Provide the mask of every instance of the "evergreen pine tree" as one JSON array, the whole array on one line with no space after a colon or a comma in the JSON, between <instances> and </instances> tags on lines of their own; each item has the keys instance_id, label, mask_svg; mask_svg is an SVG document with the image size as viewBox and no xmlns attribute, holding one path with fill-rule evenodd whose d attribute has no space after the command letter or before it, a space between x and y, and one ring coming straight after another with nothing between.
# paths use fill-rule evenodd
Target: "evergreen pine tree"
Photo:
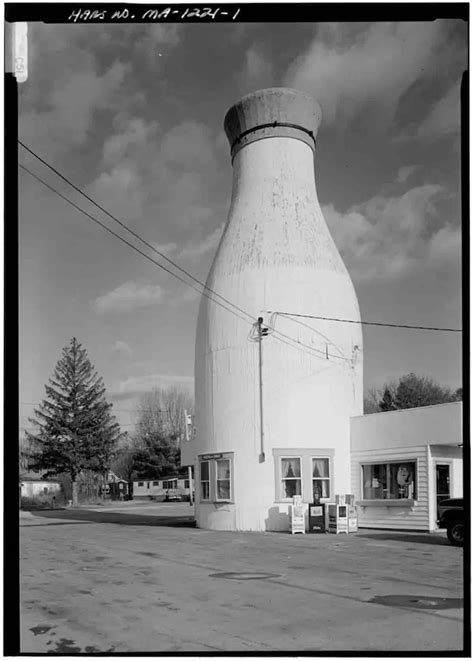
<instances>
[{"instance_id":1,"label":"evergreen pine tree","mask_svg":"<svg viewBox=\"0 0 474 661\"><path fill-rule=\"evenodd\" d=\"M398 408L395 404L393 396L390 389L387 386L384 391L382 400L378 403L381 411L388 411L395 410Z\"/></svg>"},{"instance_id":2,"label":"evergreen pine tree","mask_svg":"<svg viewBox=\"0 0 474 661\"><path fill-rule=\"evenodd\" d=\"M119 426L111 412L112 405L106 402L103 380L97 374L81 344L74 337L62 351L62 356L56 365L53 376L45 387L46 397L35 411L35 417L29 420L39 429L36 434L26 433L32 447L30 469L42 471L47 476L65 473L72 479L73 505L77 504L77 478L82 471L87 470L97 473L104 473L109 469L112 456L120 435Z\"/></svg>"}]
</instances>

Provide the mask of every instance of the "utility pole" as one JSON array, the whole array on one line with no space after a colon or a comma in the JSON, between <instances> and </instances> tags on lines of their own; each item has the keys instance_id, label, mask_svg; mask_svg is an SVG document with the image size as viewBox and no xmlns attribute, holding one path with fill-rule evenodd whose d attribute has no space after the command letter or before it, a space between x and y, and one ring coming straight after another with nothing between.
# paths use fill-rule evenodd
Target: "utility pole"
<instances>
[{"instance_id":1,"label":"utility pole","mask_svg":"<svg viewBox=\"0 0 474 661\"><path fill-rule=\"evenodd\" d=\"M192 415L188 414L186 410L184 410L185 424L185 435L186 441L190 441L189 425L192 425ZM190 506L194 505L193 504L193 484L192 467L188 465L189 496L190 494Z\"/></svg>"},{"instance_id":2,"label":"utility pole","mask_svg":"<svg viewBox=\"0 0 474 661\"><path fill-rule=\"evenodd\" d=\"M263 318L259 317L257 321L258 329L259 360L259 377L260 421L260 451L259 462L262 463L265 461L264 426L263 403L263 365L262 342L262 337L268 335L268 328L262 328Z\"/></svg>"}]
</instances>

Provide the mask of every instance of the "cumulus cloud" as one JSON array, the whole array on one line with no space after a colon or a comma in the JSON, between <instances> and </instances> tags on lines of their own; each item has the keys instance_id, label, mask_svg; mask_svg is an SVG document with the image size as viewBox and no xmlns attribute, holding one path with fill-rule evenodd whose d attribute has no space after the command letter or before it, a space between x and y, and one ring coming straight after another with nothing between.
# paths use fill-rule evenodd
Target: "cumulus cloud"
<instances>
[{"instance_id":1,"label":"cumulus cloud","mask_svg":"<svg viewBox=\"0 0 474 661\"><path fill-rule=\"evenodd\" d=\"M142 216L146 192L142 185L142 181L138 173L131 167L124 165L119 165L112 168L110 172L104 172L89 186L89 191L93 199L105 206L106 210L116 215L122 220L136 220L136 218Z\"/></svg>"},{"instance_id":2,"label":"cumulus cloud","mask_svg":"<svg viewBox=\"0 0 474 661\"><path fill-rule=\"evenodd\" d=\"M125 110L129 112L144 105L145 99L142 91L128 77L127 95L121 94L126 75L132 71L131 62L135 70L152 69L157 74L156 85L160 83L160 70L165 55L179 44L182 25L139 25L97 24L53 25L34 23L29 26L29 60L30 74L28 83L19 90L20 112L19 130L21 138L31 146L57 158L73 147L81 147L94 130L95 112L106 110L115 116ZM109 59L104 59L104 52L113 52L116 59L111 65Z\"/></svg>"},{"instance_id":3,"label":"cumulus cloud","mask_svg":"<svg viewBox=\"0 0 474 661\"><path fill-rule=\"evenodd\" d=\"M223 233L224 223L221 223L220 225L202 239L190 243L181 250L178 256L183 259L196 260L215 252Z\"/></svg>"},{"instance_id":4,"label":"cumulus cloud","mask_svg":"<svg viewBox=\"0 0 474 661\"><path fill-rule=\"evenodd\" d=\"M128 378L122 381L116 389L110 393L110 398L114 400L121 400L134 398L154 390L156 388L168 388L174 386L179 387L192 392L194 385L194 378L190 376L176 375L156 374Z\"/></svg>"},{"instance_id":5,"label":"cumulus cloud","mask_svg":"<svg viewBox=\"0 0 474 661\"><path fill-rule=\"evenodd\" d=\"M256 89L269 87L273 86L275 77L273 64L261 53L257 46L254 45L245 52L245 61L242 70L237 74L236 78L237 86L242 94L249 93Z\"/></svg>"},{"instance_id":6,"label":"cumulus cloud","mask_svg":"<svg viewBox=\"0 0 474 661\"><path fill-rule=\"evenodd\" d=\"M438 266L443 266L455 263L460 263L461 257L461 247L462 239L460 227L446 226L442 228L431 237L428 244L428 255L430 260Z\"/></svg>"},{"instance_id":7,"label":"cumulus cloud","mask_svg":"<svg viewBox=\"0 0 474 661\"><path fill-rule=\"evenodd\" d=\"M114 344L112 348L112 354L119 357L124 358L132 358L133 352L129 344L125 341L117 340Z\"/></svg>"},{"instance_id":8,"label":"cumulus cloud","mask_svg":"<svg viewBox=\"0 0 474 661\"><path fill-rule=\"evenodd\" d=\"M448 67L446 51L449 46L443 20L423 23L381 23L365 24L353 27L342 24L329 24L319 31L306 53L296 59L287 73L286 84L308 92L314 96L322 107L323 121L332 124L338 122L345 125L363 113L368 114L378 126L388 126L394 117L399 103L405 93L423 76L439 76L443 63L443 71Z\"/></svg>"},{"instance_id":9,"label":"cumulus cloud","mask_svg":"<svg viewBox=\"0 0 474 661\"><path fill-rule=\"evenodd\" d=\"M420 166L418 165L410 165L408 166L404 166L399 169L397 176L397 182L402 183L406 182L415 172L419 170Z\"/></svg>"},{"instance_id":10,"label":"cumulus cloud","mask_svg":"<svg viewBox=\"0 0 474 661\"><path fill-rule=\"evenodd\" d=\"M103 147L103 160L105 165L112 165L120 161L128 160L133 157L137 149L141 149L155 139L158 129L158 123L155 121L147 123L142 118L132 117L123 117L119 116L116 120L118 131L107 138Z\"/></svg>"},{"instance_id":11,"label":"cumulus cloud","mask_svg":"<svg viewBox=\"0 0 474 661\"><path fill-rule=\"evenodd\" d=\"M161 158L168 164L172 165L187 166L189 169L189 164L192 164L194 169L201 167L211 168L215 166L215 156L212 141L211 134L208 128L202 124L195 121L189 120L181 123L171 128L162 138L160 152Z\"/></svg>"},{"instance_id":12,"label":"cumulus cloud","mask_svg":"<svg viewBox=\"0 0 474 661\"><path fill-rule=\"evenodd\" d=\"M49 84L50 92L46 109L35 108L25 110L20 116L19 128L21 137L29 146L47 148L48 154L55 154L66 150L71 146L80 146L85 142L89 135L94 114L97 110L109 109L113 107L116 95L129 69L128 65L118 61L102 74L98 73L93 63L86 70L70 72L69 76L56 86Z\"/></svg>"},{"instance_id":13,"label":"cumulus cloud","mask_svg":"<svg viewBox=\"0 0 474 661\"><path fill-rule=\"evenodd\" d=\"M99 297L94 301L93 305L97 313L117 313L128 312L137 309L152 306L162 302L164 295L163 289L158 285L143 285L129 281L119 286L115 289Z\"/></svg>"},{"instance_id":14,"label":"cumulus cloud","mask_svg":"<svg viewBox=\"0 0 474 661\"><path fill-rule=\"evenodd\" d=\"M417 134L419 138L432 141L460 131L460 83L457 83L449 89L447 93L436 103L419 127Z\"/></svg>"},{"instance_id":15,"label":"cumulus cloud","mask_svg":"<svg viewBox=\"0 0 474 661\"><path fill-rule=\"evenodd\" d=\"M344 213L339 213L332 204L324 207L323 212L335 241L352 276L360 282L371 280L375 278L395 279L407 276L417 268L429 266L435 268L442 262L446 265L451 259L451 264L460 259L460 229L447 223L443 228L434 229L437 221L437 203L444 193L439 185L424 185L412 189L398 197L377 196L363 204L352 207Z\"/></svg>"},{"instance_id":16,"label":"cumulus cloud","mask_svg":"<svg viewBox=\"0 0 474 661\"><path fill-rule=\"evenodd\" d=\"M213 216L214 210L209 203L213 184L209 174L216 172L215 140L209 130L203 124L193 121L184 121L162 134L157 121L149 122L123 114L116 118L113 132L104 143L101 172L89 188L92 197L99 200L109 210L113 209L120 219L155 221L151 228L153 233L163 227L177 226L183 229L193 227L198 231ZM144 237L154 243L153 234Z\"/></svg>"},{"instance_id":17,"label":"cumulus cloud","mask_svg":"<svg viewBox=\"0 0 474 661\"><path fill-rule=\"evenodd\" d=\"M170 256L177 252L178 248L177 244L174 242L170 242L166 243L158 243L154 244L154 248L158 251L164 254L169 257Z\"/></svg>"}]
</instances>

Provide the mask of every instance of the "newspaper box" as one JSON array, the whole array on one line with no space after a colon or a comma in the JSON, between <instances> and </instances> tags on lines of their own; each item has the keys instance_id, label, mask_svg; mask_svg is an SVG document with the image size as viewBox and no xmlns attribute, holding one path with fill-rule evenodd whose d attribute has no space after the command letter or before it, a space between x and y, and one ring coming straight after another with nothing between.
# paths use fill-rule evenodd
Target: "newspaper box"
<instances>
[{"instance_id":1,"label":"newspaper box","mask_svg":"<svg viewBox=\"0 0 474 661\"><path fill-rule=\"evenodd\" d=\"M320 503L314 503L309 505L309 533L326 533L325 509L325 505Z\"/></svg>"},{"instance_id":2,"label":"newspaper box","mask_svg":"<svg viewBox=\"0 0 474 661\"><path fill-rule=\"evenodd\" d=\"M330 504L328 507L328 529L330 533L336 534L349 532L348 519L348 506L339 504Z\"/></svg>"},{"instance_id":3,"label":"newspaper box","mask_svg":"<svg viewBox=\"0 0 474 661\"><path fill-rule=\"evenodd\" d=\"M306 508L305 504L303 504L301 496L293 496L293 504L289 506L290 526L290 530L291 534L300 533L304 535L306 531L305 520L305 514Z\"/></svg>"},{"instance_id":4,"label":"newspaper box","mask_svg":"<svg viewBox=\"0 0 474 661\"><path fill-rule=\"evenodd\" d=\"M348 532L350 533L358 531L358 518L357 507L354 505L348 505Z\"/></svg>"}]
</instances>

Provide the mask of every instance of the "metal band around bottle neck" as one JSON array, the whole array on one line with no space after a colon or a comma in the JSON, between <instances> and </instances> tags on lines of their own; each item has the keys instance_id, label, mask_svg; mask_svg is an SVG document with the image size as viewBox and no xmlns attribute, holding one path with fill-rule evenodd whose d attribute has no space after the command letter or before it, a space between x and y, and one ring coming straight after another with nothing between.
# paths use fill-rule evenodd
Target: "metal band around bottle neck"
<instances>
[{"instance_id":1,"label":"metal band around bottle neck","mask_svg":"<svg viewBox=\"0 0 474 661\"><path fill-rule=\"evenodd\" d=\"M253 127L243 132L236 138L231 146L231 158L233 159L240 149L249 144L258 140L274 137L289 137L297 139L304 142L310 146L313 151L315 151L315 136L313 132L299 125L290 123L279 122L275 122L263 124Z\"/></svg>"}]
</instances>

